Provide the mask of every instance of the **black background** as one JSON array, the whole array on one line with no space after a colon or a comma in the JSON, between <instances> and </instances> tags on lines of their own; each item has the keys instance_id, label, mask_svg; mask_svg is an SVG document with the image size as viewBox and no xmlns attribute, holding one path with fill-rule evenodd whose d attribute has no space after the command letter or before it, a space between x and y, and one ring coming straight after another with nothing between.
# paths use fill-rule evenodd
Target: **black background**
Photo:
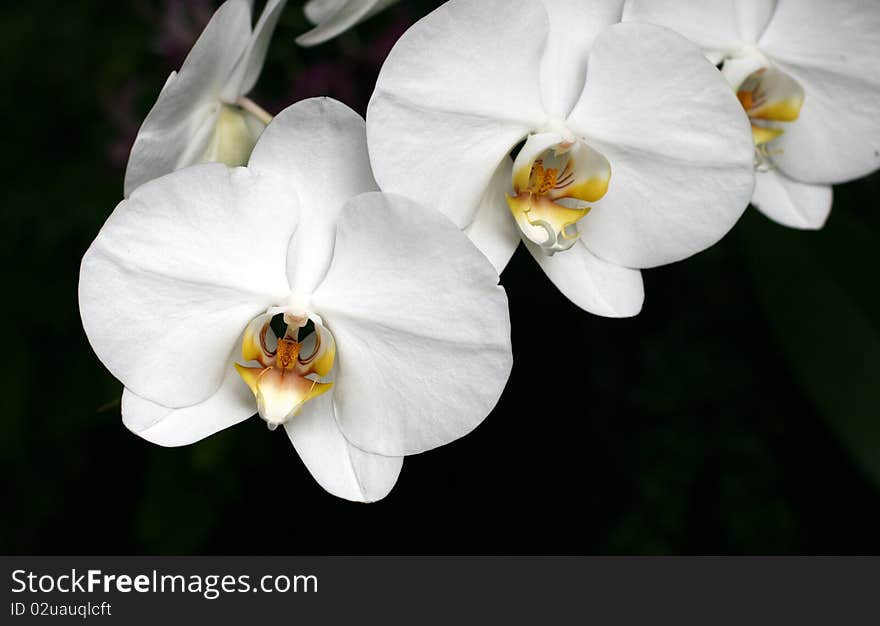
<instances>
[{"instance_id":1,"label":"black background","mask_svg":"<svg viewBox=\"0 0 880 626\"><path fill-rule=\"evenodd\" d=\"M872 553L880 551L880 421L876 408L880 355L878 282L878 175L836 188L836 203L827 227L819 233L795 232L774 224L751 209L724 242L686 262L645 272L647 297L643 314L632 320L608 320L584 314L557 292L522 248L501 278L510 295L516 363L499 407L474 434L439 450L407 459L399 483L386 500L369 506L349 503L326 494L308 474L281 430L272 434L256 419L183 449L160 449L128 433L119 420L120 387L92 354L80 326L76 298L79 259L121 196L125 158L140 121L213 10L214 2L169 0L49 2L5 2L0 9L0 55L4 74L2 103L3 255L0 466L5 494L0 526L0 552L9 553L441 554L446 553ZM311 50L297 49L292 38L307 29L297 1L289 2L253 98L273 113L301 97L334 96L363 113L380 63L398 34L437 3L408 0L332 42Z\"/></svg>"}]
</instances>

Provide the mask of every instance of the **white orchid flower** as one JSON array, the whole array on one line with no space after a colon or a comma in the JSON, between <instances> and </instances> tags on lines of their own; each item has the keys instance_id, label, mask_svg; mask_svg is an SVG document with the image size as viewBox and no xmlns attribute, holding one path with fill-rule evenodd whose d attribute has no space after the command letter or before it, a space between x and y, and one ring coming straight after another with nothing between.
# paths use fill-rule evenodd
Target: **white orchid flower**
<instances>
[{"instance_id":1,"label":"white orchid flower","mask_svg":"<svg viewBox=\"0 0 880 626\"><path fill-rule=\"evenodd\" d=\"M140 184L181 168L200 162L219 162L234 166L246 164L258 137L271 119L270 115L245 96L255 85L263 66L270 39L287 0L268 0L256 25L251 27L252 0L227 0L214 14L178 71L171 73L156 102L142 124L131 151L125 175L124 191L127 198Z\"/></svg>"},{"instance_id":2,"label":"white orchid flower","mask_svg":"<svg viewBox=\"0 0 880 626\"><path fill-rule=\"evenodd\" d=\"M374 172L382 190L398 192L440 209L467 233L501 271L521 239L551 280L575 305L604 316L630 316L640 312L644 295L640 270L683 259L714 244L733 226L749 202L754 179L749 126L733 93L696 46L666 28L637 24L620 24L622 1L573 2L562 0L451 0L414 25L397 43L383 66L367 113L368 140ZM508 156L521 143L515 162Z\"/></svg>"},{"instance_id":3,"label":"white orchid flower","mask_svg":"<svg viewBox=\"0 0 880 626\"><path fill-rule=\"evenodd\" d=\"M880 102L880 3L862 0L715 0L699 2L684 0L631 0L626 4L625 19L659 24L675 29L702 47L714 63L721 64L722 72L738 95L752 124L756 149L757 183L752 203L768 217L786 226L804 229L822 228L832 208L832 185L867 175L880 167L880 125L877 118Z\"/></svg>"},{"instance_id":4,"label":"white orchid flower","mask_svg":"<svg viewBox=\"0 0 880 626\"><path fill-rule=\"evenodd\" d=\"M394 4L398 0L309 0L304 7L304 13L307 19L317 26L295 39L300 46L314 46L325 42L337 36L355 25Z\"/></svg>"},{"instance_id":5,"label":"white orchid flower","mask_svg":"<svg viewBox=\"0 0 880 626\"><path fill-rule=\"evenodd\" d=\"M96 354L125 387L122 402L123 424L141 437L164 446L187 445L244 420L256 412L273 428L282 424L305 465L325 490L349 500L372 501L384 497L395 483L404 456L429 450L465 435L483 420L498 400L512 364L506 295L491 264L445 216L401 197L376 192L368 161L364 121L344 105L325 98L298 102L278 115L262 134L245 169L202 163L144 184L116 208L83 258L78 292L83 325ZM271 319L281 315L287 330L274 335ZM316 331L304 338L307 325Z\"/></svg>"}]
</instances>

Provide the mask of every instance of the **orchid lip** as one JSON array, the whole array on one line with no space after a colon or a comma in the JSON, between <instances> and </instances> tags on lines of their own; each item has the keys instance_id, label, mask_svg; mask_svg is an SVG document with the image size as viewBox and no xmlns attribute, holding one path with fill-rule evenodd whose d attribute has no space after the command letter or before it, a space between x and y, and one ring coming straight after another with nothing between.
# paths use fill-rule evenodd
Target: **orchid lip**
<instances>
[{"instance_id":1,"label":"orchid lip","mask_svg":"<svg viewBox=\"0 0 880 626\"><path fill-rule=\"evenodd\" d=\"M271 430L297 416L307 402L329 391L333 385L332 381L326 380L333 368L336 350L334 338L321 323L310 318L314 325L314 332L300 341L300 333L305 323L299 324L300 318L293 316L294 323L288 323L288 313L283 314L287 329L283 336L277 337L272 329L272 319L279 313L271 310L252 321L245 330L242 341L241 355L246 364L235 363L236 370L255 396L259 414Z\"/></svg>"},{"instance_id":2,"label":"orchid lip","mask_svg":"<svg viewBox=\"0 0 880 626\"><path fill-rule=\"evenodd\" d=\"M523 235L538 246L548 255L570 249L579 237L578 222L590 212L592 203L601 199L607 191L611 175L611 166L605 157L586 143L567 132L563 134L549 132L530 136L518 155L513 170L513 194L507 194L508 206Z\"/></svg>"},{"instance_id":3,"label":"orchid lip","mask_svg":"<svg viewBox=\"0 0 880 626\"><path fill-rule=\"evenodd\" d=\"M805 95L802 86L792 77L767 61L763 55L753 55L729 60L734 63L741 63L736 70L729 70L727 65L722 66L722 70L732 82L737 98L750 120L756 157L756 166L760 169L768 165L774 153L769 144L785 133L785 125L796 122L799 118Z\"/></svg>"}]
</instances>

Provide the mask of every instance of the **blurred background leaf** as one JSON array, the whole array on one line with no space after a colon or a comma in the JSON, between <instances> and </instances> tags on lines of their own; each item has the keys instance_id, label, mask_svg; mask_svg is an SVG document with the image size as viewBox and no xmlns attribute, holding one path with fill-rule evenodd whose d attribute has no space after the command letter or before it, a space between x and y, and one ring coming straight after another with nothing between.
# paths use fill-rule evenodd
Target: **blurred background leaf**
<instances>
[{"instance_id":1,"label":"blurred background leaf","mask_svg":"<svg viewBox=\"0 0 880 626\"><path fill-rule=\"evenodd\" d=\"M877 251L880 247L876 216L866 217L867 207L849 208L859 197L854 187L839 187L833 218L822 232L812 233L781 229L752 212L740 227L744 248L764 309L772 325L775 336L800 387L875 483L880 487L880 411L877 404L880 391L880 291L878 283ZM876 189L876 178L869 183Z\"/></svg>"}]
</instances>

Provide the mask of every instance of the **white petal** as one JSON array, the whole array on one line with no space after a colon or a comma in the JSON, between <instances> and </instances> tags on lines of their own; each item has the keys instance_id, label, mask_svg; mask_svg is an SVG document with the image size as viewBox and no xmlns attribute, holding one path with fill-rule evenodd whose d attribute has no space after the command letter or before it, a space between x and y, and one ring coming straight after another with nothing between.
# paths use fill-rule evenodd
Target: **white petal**
<instances>
[{"instance_id":1,"label":"white petal","mask_svg":"<svg viewBox=\"0 0 880 626\"><path fill-rule=\"evenodd\" d=\"M464 230L470 239L491 262L500 275L513 255L520 241L520 233L515 221L512 217L505 201L505 194L511 189L512 162L508 157L501 164L490 182L473 221Z\"/></svg>"},{"instance_id":2,"label":"white petal","mask_svg":"<svg viewBox=\"0 0 880 626\"><path fill-rule=\"evenodd\" d=\"M715 65L726 55L738 55L747 47L756 45L766 28L776 8L777 0L702 0L696 3L684 0L627 0L623 21L648 23L667 27L681 34L700 46Z\"/></svg>"},{"instance_id":3,"label":"white petal","mask_svg":"<svg viewBox=\"0 0 880 626\"><path fill-rule=\"evenodd\" d=\"M296 42L302 46L313 46L330 40L360 22L397 1L398 0L348 0L344 2L328 3L326 7L321 7L317 10L307 11L307 17L314 22L313 17L320 17L318 25L311 30L296 38ZM332 14L328 11L332 8Z\"/></svg>"},{"instance_id":4,"label":"white petal","mask_svg":"<svg viewBox=\"0 0 880 626\"><path fill-rule=\"evenodd\" d=\"M752 204L768 217L783 225L794 228L812 230L819 229L823 227L830 213L833 197L833 192L831 186L815 185L798 182L775 170L757 172L756 185Z\"/></svg>"},{"instance_id":5,"label":"white petal","mask_svg":"<svg viewBox=\"0 0 880 626\"><path fill-rule=\"evenodd\" d=\"M313 24L318 24L331 16L346 4L347 0L308 0L303 7L303 11L307 19Z\"/></svg>"},{"instance_id":6,"label":"white petal","mask_svg":"<svg viewBox=\"0 0 880 626\"><path fill-rule=\"evenodd\" d=\"M855 0L828 2L813 0L790 1L781 1L761 43L761 48L804 88L805 99L797 121L785 127L785 133L772 144L774 159L784 173L803 182L831 184L862 177L880 167L880 125L877 121L877 113L880 109L880 38L880 3Z\"/></svg>"},{"instance_id":7,"label":"white petal","mask_svg":"<svg viewBox=\"0 0 880 626\"><path fill-rule=\"evenodd\" d=\"M115 209L83 258L80 276L79 299L83 326L98 357L123 384L139 396L169 407L183 407L203 401L218 389L227 371L229 355L250 320L290 294L284 267L289 242L297 221L296 198L286 198L268 182L242 168L231 170L220 164L203 164L182 170L143 185Z\"/></svg>"},{"instance_id":8,"label":"white petal","mask_svg":"<svg viewBox=\"0 0 880 626\"><path fill-rule=\"evenodd\" d=\"M334 259L326 278L313 296L313 306L337 341L338 374L334 382L334 400L338 423L346 438L362 450L390 456L405 456L438 447L467 434L485 418L497 402L508 377L512 363L506 295L491 264L446 217L402 197L376 193L361 195L350 202L340 219Z\"/></svg>"},{"instance_id":9,"label":"white petal","mask_svg":"<svg viewBox=\"0 0 880 626\"><path fill-rule=\"evenodd\" d=\"M735 5L738 31L743 41L747 44L755 44L760 40L777 8L777 0L736 0Z\"/></svg>"},{"instance_id":10,"label":"white petal","mask_svg":"<svg viewBox=\"0 0 880 626\"><path fill-rule=\"evenodd\" d=\"M611 165L611 179L607 195L594 205L591 213L579 223L587 248L606 260L626 267L645 268L681 260L714 244L733 226L747 206L754 184L754 150L749 122L737 98L721 75L693 44L671 31L651 25L628 23L610 27L598 37L591 55L585 93L568 120L571 129L585 136L588 144L607 158Z\"/></svg>"},{"instance_id":11,"label":"white petal","mask_svg":"<svg viewBox=\"0 0 880 626\"><path fill-rule=\"evenodd\" d=\"M180 408L170 408L145 399L126 388L122 397L122 417L124 425L132 432L153 443L168 447L188 445L244 421L257 412L253 394L229 363L226 375L220 388L204 401L191 406Z\"/></svg>"},{"instance_id":12,"label":"white petal","mask_svg":"<svg viewBox=\"0 0 880 626\"><path fill-rule=\"evenodd\" d=\"M483 0L479 2L449 1L410 28L394 46L381 71L367 112L368 139L375 177L382 189L411 197L422 204L442 211L462 229L471 222L494 173L516 144L547 118L541 103L539 73L549 21L543 5L535 0Z\"/></svg>"},{"instance_id":13,"label":"white petal","mask_svg":"<svg viewBox=\"0 0 880 626\"><path fill-rule=\"evenodd\" d=\"M312 98L292 105L277 115L263 133L252 153L248 167L253 171L269 174L285 185L288 194L298 197L301 206L300 223L296 234L291 241L287 263L290 286L296 291L309 293L324 275L332 257L336 221L345 202L357 194L376 189L367 152L364 120L344 104L328 98Z\"/></svg>"},{"instance_id":14,"label":"white petal","mask_svg":"<svg viewBox=\"0 0 880 626\"><path fill-rule=\"evenodd\" d=\"M285 424L286 432L302 460L316 481L328 492L346 500L362 502L373 502L384 498L394 486L402 468L403 458L376 455L365 452L353 446L344 438L337 425L333 407L333 391L307 403L299 414Z\"/></svg>"},{"instance_id":15,"label":"white petal","mask_svg":"<svg viewBox=\"0 0 880 626\"><path fill-rule=\"evenodd\" d=\"M247 47L236 65L224 89L224 96L233 102L239 96L249 93L256 83L262 70L271 38L287 0L268 0L254 29Z\"/></svg>"},{"instance_id":16,"label":"white petal","mask_svg":"<svg viewBox=\"0 0 880 626\"><path fill-rule=\"evenodd\" d=\"M780 64L782 68L794 77L804 89L805 97L798 120L785 126L785 132L769 146L775 162L784 173L797 179L818 184L838 184L865 176L880 168L880 126L877 122L877 113L880 109L880 82L870 84L861 79L832 74L816 69L805 69Z\"/></svg>"},{"instance_id":17,"label":"white petal","mask_svg":"<svg viewBox=\"0 0 880 626\"><path fill-rule=\"evenodd\" d=\"M644 288L640 271L622 267L602 260L592 254L582 242L578 242L571 249L549 256L533 243L524 240L526 247L553 283L568 299L581 308L596 315L615 318L630 317L637 315L641 310L644 299Z\"/></svg>"},{"instance_id":18,"label":"white petal","mask_svg":"<svg viewBox=\"0 0 880 626\"><path fill-rule=\"evenodd\" d=\"M736 6L738 0L700 0L696 2L685 0L627 0L623 14L623 21L660 25L676 31L697 44L707 52L725 53L738 51L744 44L739 28Z\"/></svg>"},{"instance_id":19,"label":"white petal","mask_svg":"<svg viewBox=\"0 0 880 626\"><path fill-rule=\"evenodd\" d=\"M198 161L208 143L213 121L220 107L219 96L233 68L248 44L251 32L249 6L244 0L227 0L216 12L191 50L176 76L172 74L140 128L129 158L125 176L125 195L129 196L135 188L148 181Z\"/></svg>"},{"instance_id":20,"label":"white petal","mask_svg":"<svg viewBox=\"0 0 880 626\"><path fill-rule=\"evenodd\" d=\"M582 92L587 70L587 62L595 37L605 28L620 21L624 4L623 0L592 0L588 2L573 2L569 0L540 0L545 5L549 20L549 29L541 65L540 81L543 101L546 113L563 120L568 115Z\"/></svg>"}]
</instances>

